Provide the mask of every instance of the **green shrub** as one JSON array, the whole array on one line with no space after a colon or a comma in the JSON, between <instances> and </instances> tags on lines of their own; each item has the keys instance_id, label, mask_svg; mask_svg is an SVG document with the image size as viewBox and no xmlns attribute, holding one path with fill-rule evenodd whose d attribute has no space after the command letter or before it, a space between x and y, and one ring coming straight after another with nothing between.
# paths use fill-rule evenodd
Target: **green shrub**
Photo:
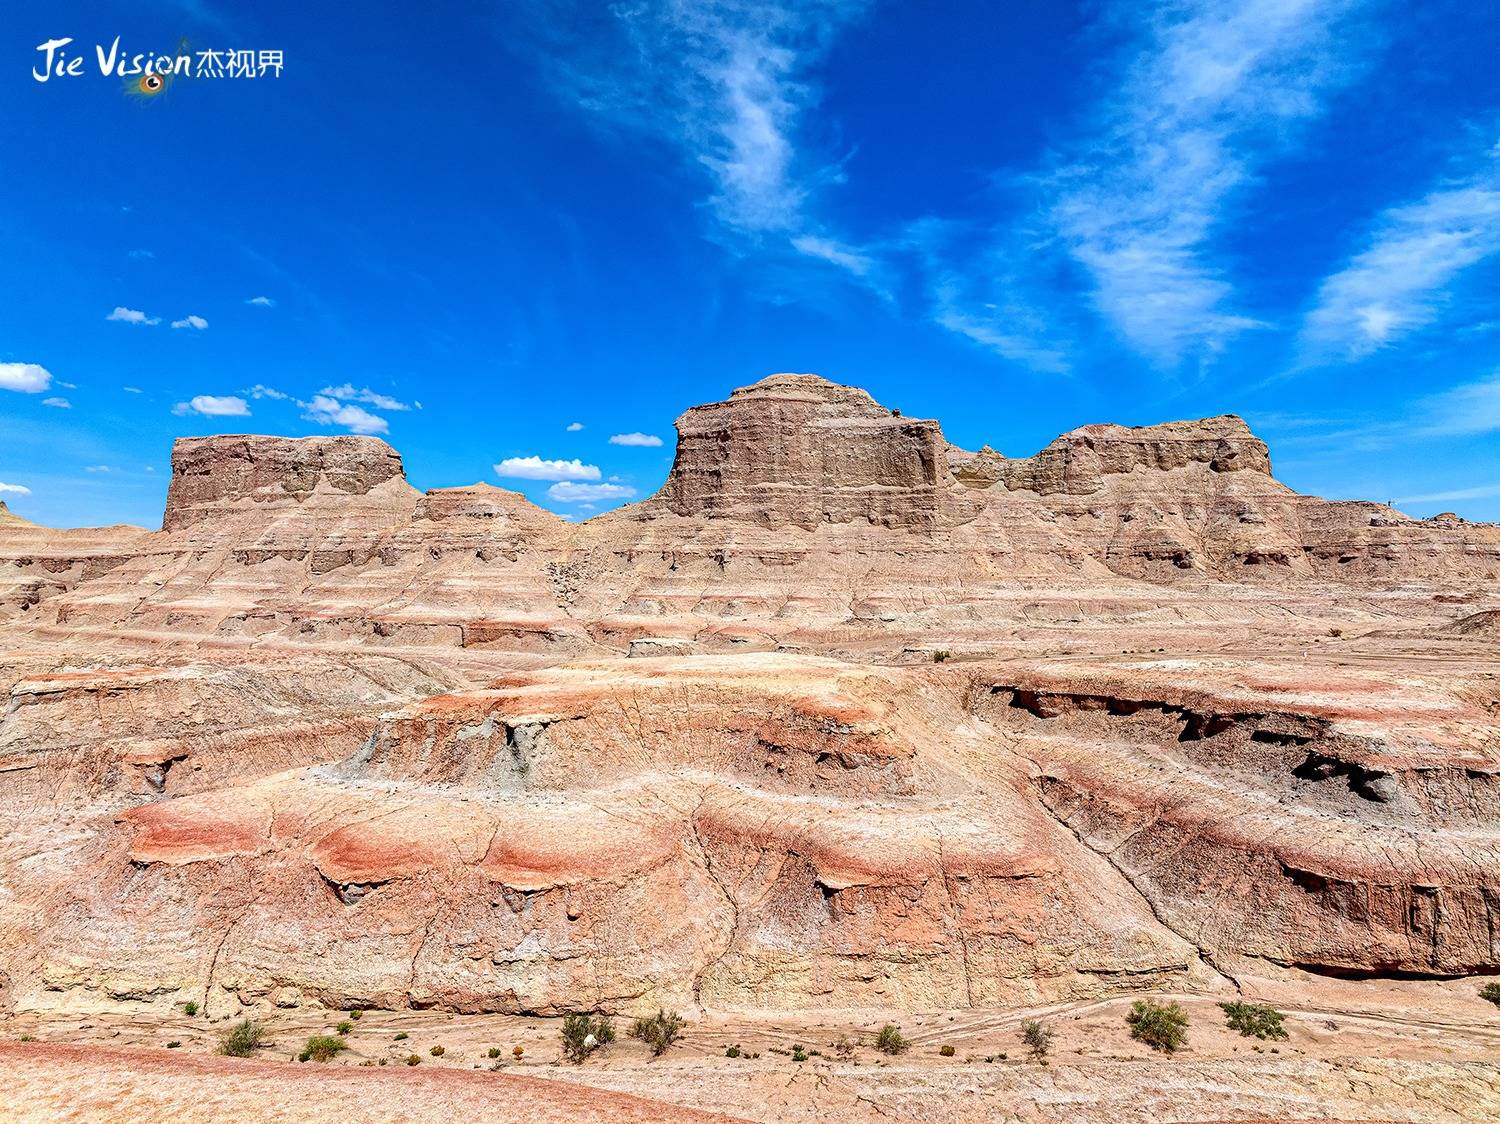
<instances>
[{"instance_id":1,"label":"green shrub","mask_svg":"<svg viewBox=\"0 0 1500 1124\"><path fill-rule=\"evenodd\" d=\"M1054 1032L1039 1020L1026 1018L1021 1024L1020 1035L1022 1042L1029 1050L1034 1060L1041 1061L1048 1056Z\"/></svg>"},{"instance_id":2,"label":"green shrub","mask_svg":"<svg viewBox=\"0 0 1500 1124\"><path fill-rule=\"evenodd\" d=\"M420 1064L421 1058L416 1054L411 1054L406 1059L405 1063L409 1066L416 1066Z\"/></svg>"},{"instance_id":3,"label":"green shrub","mask_svg":"<svg viewBox=\"0 0 1500 1124\"><path fill-rule=\"evenodd\" d=\"M189 1017L193 1017L197 1015L198 1011L198 1004L194 1001L187 1001L183 1006L184 1013Z\"/></svg>"},{"instance_id":4,"label":"green shrub","mask_svg":"<svg viewBox=\"0 0 1500 1124\"><path fill-rule=\"evenodd\" d=\"M1480 997L1500 1007L1500 983L1492 982L1485 985L1479 992Z\"/></svg>"},{"instance_id":5,"label":"green shrub","mask_svg":"<svg viewBox=\"0 0 1500 1124\"><path fill-rule=\"evenodd\" d=\"M630 1036L644 1041L651 1049L654 1056L661 1056L676 1040L680 1035L685 1022L676 1011L668 1012L659 1009L655 1015L637 1019L632 1025L629 1031Z\"/></svg>"},{"instance_id":6,"label":"green shrub","mask_svg":"<svg viewBox=\"0 0 1500 1124\"><path fill-rule=\"evenodd\" d=\"M1136 1000L1126 1018L1132 1037L1159 1051L1172 1053L1186 1044L1187 1014L1178 1003L1159 1004L1152 1000Z\"/></svg>"},{"instance_id":7,"label":"green shrub","mask_svg":"<svg viewBox=\"0 0 1500 1124\"><path fill-rule=\"evenodd\" d=\"M228 1029L219 1039L218 1054L235 1057L248 1057L262 1044L263 1030L258 1023L247 1018Z\"/></svg>"},{"instance_id":8,"label":"green shrub","mask_svg":"<svg viewBox=\"0 0 1500 1124\"><path fill-rule=\"evenodd\" d=\"M889 1055L897 1055L907 1050L912 1043L902 1035L899 1027L894 1024L885 1024L877 1034L874 1045L879 1050Z\"/></svg>"},{"instance_id":9,"label":"green shrub","mask_svg":"<svg viewBox=\"0 0 1500 1124\"><path fill-rule=\"evenodd\" d=\"M357 1021L362 1018L364 1011L360 1009L351 1009L349 1013L351 1019Z\"/></svg>"},{"instance_id":10,"label":"green shrub","mask_svg":"<svg viewBox=\"0 0 1500 1124\"><path fill-rule=\"evenodd\" d=\"M562 1029L562 1051L565 1059L576 1064L581 1064L592 1052L614 1041L615 1035L612 1023L605 1017L595 1017L585 1014L573 1014L565 1017Z\"/></svg>"},{"instance_id":11,"label":"green shrub","mask_svg":"<svg viewBox=\"0 0 1500 1124\"><path fill-rule=\"evenodd\" d=\"M342 1038L328 1035L315 1035L307 1039L304 1048L304 1054L309 1059L321 1062L327 1062L336 1056L346 1048L346 1044Z\"/></svg>"},{"instance_id":12,"label":"green shrub","mask_svg":"<svg viewBox=\"0 0 1500 1124\"><path fill-rule=\"evenodd\" d=\"M736 1044L727 1048L724 1055L728 1058L740 1058L742 1053L740 1045Z\"/></svg>"},{"instance_id":13,"label":"green shrub","mask_svg":"<svg viewBox=\"0 0 1500 1124\"><path fill-rule=\"evenodd\" d=\"M1230 1001L1217 1004L1225 1013L1228 1026L1246 1037L1255 1037L1259 1039L1286 1040L1289 1036L1283 1025L1283 1013L1267 1005L1249 1003L1241 1001Z\"/></svg>"},{"instance_id":14,"label":"green shrub","mask_svg":"<svg viewBox=\"0 0 1500 1124\"><path fill-rule=\"evenodd\" d=\"M175 1040L166 1043L166 1048L171 1049L175 1049L180 1048L182 1042Z\"/></svg>"},{"instance_id":15,"label":"green shrub","mask_svg":"<svg viewBox=\"0 0 1500 1124\"><path fill-rule=\"evenodd\" d=\"M394 1035L393 1041L399 1041L405 1040L409 1038L409 1036L407 1032L399 1032Z\"/></svg>"},{"instance_id":16,"label":"green shrub","mask_svg":"<svg viewBox=\"0 0 1500 1124\"><path fill-rule=\"evenodd\" d=\"M498 1059L501 1055L501 1050L497 1047L490 1047L487 1052L487 1057L491 1059Z\"/></svg>"},{"instance_id":17,"label":"green shrub","mask_svg":"<svg viewBox=\"0 0 1500 1124\"><path fill-rule=\"evenodd\" d=\"M336 1032L340 1035L346 1035L352 1032L353 1028L353 1022L345 1020L340 1022L336 1026Z\"/></svg>"},{"instance_id":18,"label":"green shrub","mask_svg":"<svg viewBox=\"0 0 1500 1124\"><path fill-rule=\"evenodd\" d=\"M435 1057L442 1057L445 1053L445 1048L441 1045L435 1045L430 1048L430 1054Z\"/></svg>"},{"instance_id":19,"label":"green shrub","mask_svg":"<svg viewBox=\"0 0 1500 1124\"><path fill-rule=\"evenodd\" d=\"M794 1045L791 1055L791 1059L795 1062L804 1062L808 1060L808 1056L800 1045Z\"/></svg>"},{"instance_id":20,"label":"green shrub","mask_svg":"<svg viewBox=\"0 0 1500 1124\"><path fill-rule=\"evenodd\" d=\"M940 1047L939 1052L940 1056L945 1057L954 1057L956 1052L955 1049L952 1045L944 1045Z\"/></svg>"}]
</instances>

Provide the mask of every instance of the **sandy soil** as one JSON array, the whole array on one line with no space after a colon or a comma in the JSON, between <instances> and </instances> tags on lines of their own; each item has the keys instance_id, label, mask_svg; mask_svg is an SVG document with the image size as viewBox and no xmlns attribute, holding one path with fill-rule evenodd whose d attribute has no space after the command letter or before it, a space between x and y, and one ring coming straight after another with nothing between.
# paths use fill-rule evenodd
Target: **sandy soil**
<instances>
[{"instance_id":1,"label":"sandy soil","mask_svg":"<svg viewBox=\"0 0 1500 1124\"><path fill-rule=\"evenodd\" d=\"M1500 1012L1478 998L1476 981L1242 980L1248 993L1271 996L1287 1014L1288 1041L1262 1042L1230 1032L1212 999L1175 995L1191 1016L1189 1045L1173 1057L1158 1055L1129 1038L1124 1022L1127 999L1067 1004L1027 1011L930 1013L901 1020L912 1048L892 1059L869 1045L883 1018L769 1021L718 1016L690 1022L682 1040L659 1060L626 1035L578 1067L560 1059L558 1019L366 1011L347 1035L348 1051L330 1064L294 1060L308 1034L331 1032L346 1012L289 1011L266 1019L268 1043L253 1061L217 1057L213 1050L228 1021L124 1013L14 1018L0 1028L0 1120L177 1120L231 1112L242 1120L448 1120L456 1114L496 1120L746 1120L1079 1121L1333 1120L1449 1121L1500 1119ZM1056 1034L1049 1064L1031 1062L1016 1035L1024 1017L1042 1017ZM791 1058L797 1044L809 1054L805 1063ZM840 1039L856 1044L841 1057Z\"/></svg>"}]
</instances>

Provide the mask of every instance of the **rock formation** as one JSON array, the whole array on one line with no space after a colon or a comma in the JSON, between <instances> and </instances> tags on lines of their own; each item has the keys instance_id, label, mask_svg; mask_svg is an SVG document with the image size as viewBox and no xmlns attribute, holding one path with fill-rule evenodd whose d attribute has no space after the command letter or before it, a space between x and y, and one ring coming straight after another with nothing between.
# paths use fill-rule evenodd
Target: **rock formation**
<instances>
[{"instance_id":1,"label":"rock formation","mask_svg":"<svg viewBox=\"0 0 1500 1124\"><path fill-rule=\"evenodd\" d=\"M1234 416L1137 428L1084 426L1025 459L953 448L934 421L910 419L813 375L776 375L682 416L674 468L657 496L575 526L489 485L416 492L390 446L373 438L218 437L180 440L162 529L45 530L0 513L0 624L4 624L0 873L0 1003L10 1012L194 1001L212 1015L319 1004L509 1012L975 1008L1113 995L1149 987L1229 989L1243 972L1441 976L1499 971L1500 709L1495 658L1500 528L1298 495L1275 480L1266 447Z\"/></svg>"}]
</instances>

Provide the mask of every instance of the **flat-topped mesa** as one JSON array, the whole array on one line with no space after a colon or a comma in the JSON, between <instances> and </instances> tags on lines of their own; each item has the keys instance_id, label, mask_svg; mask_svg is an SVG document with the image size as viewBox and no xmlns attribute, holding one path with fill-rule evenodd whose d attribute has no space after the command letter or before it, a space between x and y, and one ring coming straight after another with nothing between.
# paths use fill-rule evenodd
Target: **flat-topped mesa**
<instances>
[{"instance_id":1,"label":"flat-topped mesa","mask_svg":"<svg viewBox=\"0 0 1500 1124\"><path fill-rule=\"evenodd\" d=\"M788 525L811 529L819 524L863 521L891 527L925 528L936 524L955 485L946 462L947 445L936 421L907 418L876 403L866 392L807 374L776 374L734 392L728 400L692 408L677 420L678 444L673 470L659 495L640 509L643 516L662 505L677 515L731 519L774 528Z\"/></svg>"},{"instance_id":2,"label":"flat-topped mesa","mask_svg":"<svg viewBox=\"0 0 1500 1124\"><path fill-rule=\"evenodd\" d=\"M1058 437L1033 457L1011 460L987 451L953 466L958 478L972 487L983 487L999 482L1012 491L1031 491L1041 495L1088 495L1104 489L1108 477L1128 475L1139 469L1164 472L1200 466L1213 473L1250 472L1272 475L1268 448L1237 415L1225 415L1198 420L1173 422L1137 427L1103 424L1086 425Z\"/></svg>"},{"instance_id":3,"label":"flat-topped mesa","mask_svg":"<svg viewBox=\"0 0 1500 1124\"><path fill-rule=\"evenodd\" d=\"M343 501L356 496L405 499L416 492L405 481L400 454L378 438L351 435L299 438L252 435L228 435L177 439L172 453L173 472L162 528L167 532L212 519L216 520L254 513L296 509L315 496L329 495ZM354 513L368 505L343 503L332 505L342 512Z\"/></svg>"}]
</instances>

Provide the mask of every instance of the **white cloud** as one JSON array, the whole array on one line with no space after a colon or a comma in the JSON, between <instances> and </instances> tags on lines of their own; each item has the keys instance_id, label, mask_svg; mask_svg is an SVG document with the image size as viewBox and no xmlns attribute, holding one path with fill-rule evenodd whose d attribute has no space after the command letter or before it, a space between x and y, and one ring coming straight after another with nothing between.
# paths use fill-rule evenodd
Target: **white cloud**
<instances>
[{"instance_id":1,"label":"white cloud","mask_svg":"<svg viewBox=\"0 0 1500 1124\"><path fill-rule=\"evenodd\" d=\"M552 485L546 494L555 501L566 503L579 503L630 498L636 494L634 488L610 483L582 484L564 481Z\"/></svg>"},{"instance_id":2,"label":"white cloud","mask_svg":"<svg viewBox=\"0 0 1500 1124\"><path fill-rule=\"evenodd\" d=\"M836 240L821 236L804 234L794 237L791 241L792 246L800 253L823 260L840 267L861 278L869 275L876 265L873 258Z\"/></svg>"},{"instance_id":3,"label":"white cloud","mask_svg":"<svg viewBox=\"0 0 1500 1124\"><path fill-rule=\"evenodd\" d=\"M1356 0L1196 0L1151 18L1146 48L1137 52L1115 97L1101 107L1078 156L1041 181L1051 200L1045 216L1054 233L1092 280L1095 309L1135 350L1167 366L1191 355L1209 357L1239 332L1266 325L1231 308L1234 292L1214 243L1238 195L1254 181L1259 166L1287 146L1295 124L1321 113L1324 95L1353 76L1361 44L1341 19L1357 6Z\"/></svg>"},{"instance_id":4,"label":"white cloud","mask_svg":"<svg viewBox=\"0 0 1500 1124\"><path fill-rule=\"evenodd\" d=\"M616 434L609 437L608 442L614 445L636 447L660 447L664 444L660 437L637 432L621 434Z\"/></svg>"},{"instance_id":5,"label":"white cloud","mask_svg":"<svg viewBox=\"0 0 1500 1124\"><path fill-rule=\"evenodd\" d=\"M0 362L0 388L23 393L39 393L49 389L53 377L48 370L37 364L13 362Z\"/></svg>"},{"instance_id":6,"label":"white cloud","mask_svg":"<svg viewBox=\"0 0 1500 1124\"><path fill-rule=\"evenodd\" d=\"M814 186L837 178L836 169L805 166L794 141L802 117L818 101L818 90L808 77L810 68L825 54L837 29L868 7L864 0L828 0L794 3L783 0L661 0L609 6L607 16L559 14L552 5L541 6L540 33L551 38L549 58L557 88L585 109L667 141L678 149L688 164L708 173L710 209L727 228L749 236L802 234L802 212Z\"/></svg>"},{"instance_id":7,"label":"white cloud","mask_svg":"<svg viewBox=\"0 0 1500 1124\"><path fill-rule=\"evenodd\" d=\"M1485 498L1500 496L1500 483L1401 498L1392 502L1399 504L1439 503L1443 502Z\"/></svg>"},{"instance_id":8,"label":"white cloud","mask_svg":"<svg viewBox=\"0 0 1500 1124\"><path fill-rule=\"evenodd\" d=\"M94 465L85 467L86 472L97 474L106 474L112 471L111 467L107 465Z\"/></svg>"},{"instance_id":9,"label":"white cloud","mask_svg":"<svg viewBox=\"0 0 1500 1124\"><path fill-rule=\"evenodd\" d=\"M342 403L333 398L321 394L315 396L310 403L298 403L305 411L302 417L320 424L341 426L356 434L384 434L390 430L385 419L370 413L357 405Z\"/></svg>"},{"instance_id":10,"label":"white cloud","mask_svg":"<svg viewBox=\"0 0 1500 1124\"><path fill-rule=\"evenodd\" d=\"M161 322L160 317L149 317L143 312L123 307L118 305L106 318L107 321L121 322L134 324L155 325Z\"/></svg>"},{"instance_id":11,"label":"white cloud","mask_svg":"<svg viewBox=\"0 0 1500 1124\"><path fill-rule=\"evenodd\" d=\"M128 258L139 260L153 260L156 256L155 252L148 249L133 249L128 252Z\"/></svg>"},{"instance_id":12,"label":"white cloud","mask_svg":"<svg viewBox=\"0 0 1500 1124\"><path fill-rule=\"evenodd\" d=\"M170 326L175 329L189 328L200 331L207 329L208 323L205 319L197 315L189 315L185 319L173 321Z\"/></svg>"},{"instance_id":13,"label":"white cloud","mask_svg":"<svg viewBox=\"0 0 1500 1124\"><path fill-rule=\"evenodd\" d=\"M290 396L285 393L261 384L256 385L241 392L255 399L287 400Z\"/></svg>"},{"instance_id":14,"label":"white cloud","mask_svg":"<svg viewBox=\"0 0 1500 1124\"><path fill-rule=\"evenodd\" d=\"M257 296L247 300L245 303L252 306L263 307L273 307L277 304L274 299L264 296Z\"/></svg>"},{"instance_id":15,"label":"white cloud","mask_svg":"<svg viewBox=\"0 0 1500 1124\"><path fill-rule=\"evenodd\" d=\"M1304 360L1359 359L1434 321L1439 315L1450 285L1463 271L1500 251L1500 170L1494 157L1487 157L1484 171L1466 180L1436 188L1416 203L1390 208L1377 221L1365 247L1340 270L1322 281L1315 306L1306 316L1300 339Z\"/></svg>"},{"instance_id":16,"label":"white cloud","mask_svg":"<svg viewBox=\"0 0 1500 1124\"><path fill-rule=\"evenodd\" d=\"M21 485L0 482L0 493L8 493L28 496L32 494L28 487Z\"/></svg>"},{"instance_id":17,"label":"white cloud","mask_svg":"<svg viewBox=\"0 0 1500 1124\"><path fill-rule=\"evenodd\" d=\"M579 459L565 460L545 460L535 455L507 458L493 466L496 474L502 477L536 480L561 481L575 481L600 480L601 472L597 466L582 463Z\"/></svg>"},{"instance_id":18,"label":"white cloud","mask_svg":"<svg viewBox=\"0 0 1500 1124\"><path fill-rule=\"evenodd\" d=\"M566 426L566 432L577 432L581 431L585 428L583 424L575 421Z\"/></svg>"},{"instance_id":19,"label":"white cloud","mask_svg":"<svg viewBox=\"0 0 1500 1124\"><path fill-rule=\"evenodd\" d=\"M347 401L357 401L385 411L409 411L412 407L392 397L374 391L368 388L357 389L347 382L337 387L324 387L319 394Z\"/></svg>"},{"instance_id":20,"label":"white cloud","mask_svg":"<svg viewBox=\"0 0 1500 1124\"><path fill-rule=\"evenodd\" d=\"M1416 435L1432 437L1465 437L1500 431L1500 370L1488 377L1456 387L1423 400L1416 410Z\"/></svg>"},{"instance_id":21,"label":"white cloud","mask_svg":"<svg viewBox=\"0 0 1500 1124\"><path fill-rule=\"evenodd\" d=\"M125 392L135 394L139 394L143 393L142 389L134 386L123 386L122 389Z\"/></svg>"},{"instance_id":22,"label":"white cloud","mask_svg":"<svg viewBox=\"0 0 1500 1124\"><path fill-rule=\"evenodd\" d=\"M180 416L192 414L214 417L241 417L250 415L250 410L244 399L236 396L222 396L198 395L185 402L179 402L173 408L173 413Z\"/></svg>"},{"instance_id":23,"label":"white cloud","mask_svg":"<svg viewBox=\"0 0 1500 1124\"><path fill-rule=\"evenodd\" d=\"M71 403L66 397L50 397L43 400L42 404L45 406L64 409L71 409Z\"/></svg>"}]
</instances>

